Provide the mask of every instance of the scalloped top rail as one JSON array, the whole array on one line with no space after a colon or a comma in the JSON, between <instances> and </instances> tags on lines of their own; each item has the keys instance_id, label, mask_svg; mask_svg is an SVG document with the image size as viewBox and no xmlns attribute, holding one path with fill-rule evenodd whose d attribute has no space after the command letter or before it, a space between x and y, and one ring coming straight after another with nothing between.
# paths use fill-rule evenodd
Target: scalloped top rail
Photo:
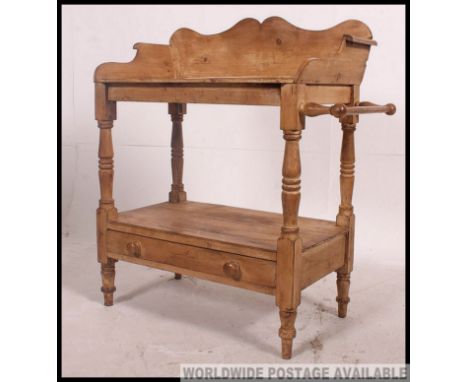
<instances>
[{"instance_id":1,"label":"scalloped top rail","mask_svg":"<svg viewBox=\"0 0 468 382\"><path fill-rule=\"evenodd\" d=\"M300 83L315 84L356 85L361 83L371 45L376 45L369 28L359 20L348 20L326 30L314 31L299 28L278 17L271 17L262 22L249 18L239 22L231 28L219 34L203 35L186 28L179 29L172 36L168 45L137 43L133 47L138 51L135 57L130 63L106 63L99 65L96 69L94 77L95 82L111 83L151 83L220 82L243 83Z\"/></svg>"}]
</instances>

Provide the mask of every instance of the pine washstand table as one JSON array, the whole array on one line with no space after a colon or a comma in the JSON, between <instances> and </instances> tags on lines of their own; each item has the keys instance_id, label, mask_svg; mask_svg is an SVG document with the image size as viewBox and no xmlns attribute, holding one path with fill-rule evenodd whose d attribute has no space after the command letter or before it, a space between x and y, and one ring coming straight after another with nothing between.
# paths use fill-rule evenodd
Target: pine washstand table
<instances>
[{"instance_id":1,"label":"pine washstand table","mask_svg":"<svg viewBox=\"0 0 468 382\"><path fill-rule=\"evenodd\" d=\"M100 198L97 213L97 244L105 306L113 305L115 263L120 260L173 272L177 280L186 275L273 295L279 309L282 358L289 359L292 354L292 342L296 334L295 321L302 290L333 271L337 273L337 290L338 316L345 318L349 301L350 273L353 268L353 254L355 217L352 204L355 159L354 134L360 113L396 113L394 104L380 105L360 101L360 86L371 46L376 45L369 28L358 20L348 20L327 30L313 31L298 28L278 17L271 17L261 23L254 19L245 19L220 34L203 35L186 28L177 30L172 36L168 45L135 43L136 55L130 63L103 63L95 71L95 116L100 131L99 148L99 170ZM259 105L280 106L279 127L284 139L284 153L282 169L282 214L188 201L182 180L183 164L182 122L187 103ZM172 182L168 201L120 213L115 206L113 196L113 150L111 133L116 114L116 103L126 101L167 103L172 122ZM340 184L341 201L335 222L298 216L301 184L300 141L306 118L328 114L338 119L342 129Z\"/></svg>"}]
</instances>

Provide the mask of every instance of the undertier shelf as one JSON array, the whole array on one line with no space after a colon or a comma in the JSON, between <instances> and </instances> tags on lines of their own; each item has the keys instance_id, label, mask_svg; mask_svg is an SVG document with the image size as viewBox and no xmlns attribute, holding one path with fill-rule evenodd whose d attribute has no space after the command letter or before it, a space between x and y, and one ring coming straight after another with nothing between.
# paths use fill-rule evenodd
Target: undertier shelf
<instances>
[{"instance_id":1,"label":"undertier shelf","mask_svg":"<svg viewBox=\"0 0 468 382\"><path fill-rule=\"evenodd\" d=\"M109 222L108 229L116 231L125 232L189 245L275 261L276 257L277 243L280 233L283 219L281 214L213 204L186 201L181 203L171 203L167 202L119 213L117 218ZM332 221L300 217L298 222L303 243L303 251L339 236L344 235L347 231L347 227L339 227Z\"/></svg>"}]
</instances>

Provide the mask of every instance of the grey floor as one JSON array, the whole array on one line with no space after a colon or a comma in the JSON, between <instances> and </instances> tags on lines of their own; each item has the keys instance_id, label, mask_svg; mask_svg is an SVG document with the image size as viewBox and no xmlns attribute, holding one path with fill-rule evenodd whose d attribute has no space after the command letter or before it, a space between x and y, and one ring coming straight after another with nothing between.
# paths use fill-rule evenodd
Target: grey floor
<instances>
[{"instance_id":1,"label":"grey floor","mask_svg":"<svg viewBox=\"0 0 468 382\"><path fill-rule=\"evenodd\" d=\"M404 363L404 268L391 263L383 264L364 256L361 260L358 252L355 256L355 268L351 278L350 304L347 319L341 319L336 316L336 295L335 274L329 275L303 291L296 324L297 334L294 344L292 360L285 361L280 358L280 341L278 337L279 319L274 297L188 277L176 281L170 273L122 262L116 264L116 290L113 307L102 306L99 267L96 261L96 248L94 243L64 238L62 249L62 358L63 376L179 376L180 363Z\"/></svg>"}]
</instances>

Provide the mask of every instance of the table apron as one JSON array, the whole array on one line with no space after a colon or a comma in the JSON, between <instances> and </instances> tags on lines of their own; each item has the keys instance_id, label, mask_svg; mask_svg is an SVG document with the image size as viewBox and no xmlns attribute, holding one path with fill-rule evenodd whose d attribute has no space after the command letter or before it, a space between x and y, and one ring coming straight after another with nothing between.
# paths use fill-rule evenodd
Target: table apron
<instances>
[{"instance_id":1,"label":"table apron","mask_svg":"<svg viewBox=\"0 0 468 382\"><path fill-rule=\"evenodd\" d=\"M281 100L281 86L276 84L155 84L109 84L107 96L109 101L125 101L148 102L226 104L280 106ZM346 103L350 102L352 90L351 86L337 86L318 85L305 87L304 101L320 103Z\"/></svg>"}]
</instances>

